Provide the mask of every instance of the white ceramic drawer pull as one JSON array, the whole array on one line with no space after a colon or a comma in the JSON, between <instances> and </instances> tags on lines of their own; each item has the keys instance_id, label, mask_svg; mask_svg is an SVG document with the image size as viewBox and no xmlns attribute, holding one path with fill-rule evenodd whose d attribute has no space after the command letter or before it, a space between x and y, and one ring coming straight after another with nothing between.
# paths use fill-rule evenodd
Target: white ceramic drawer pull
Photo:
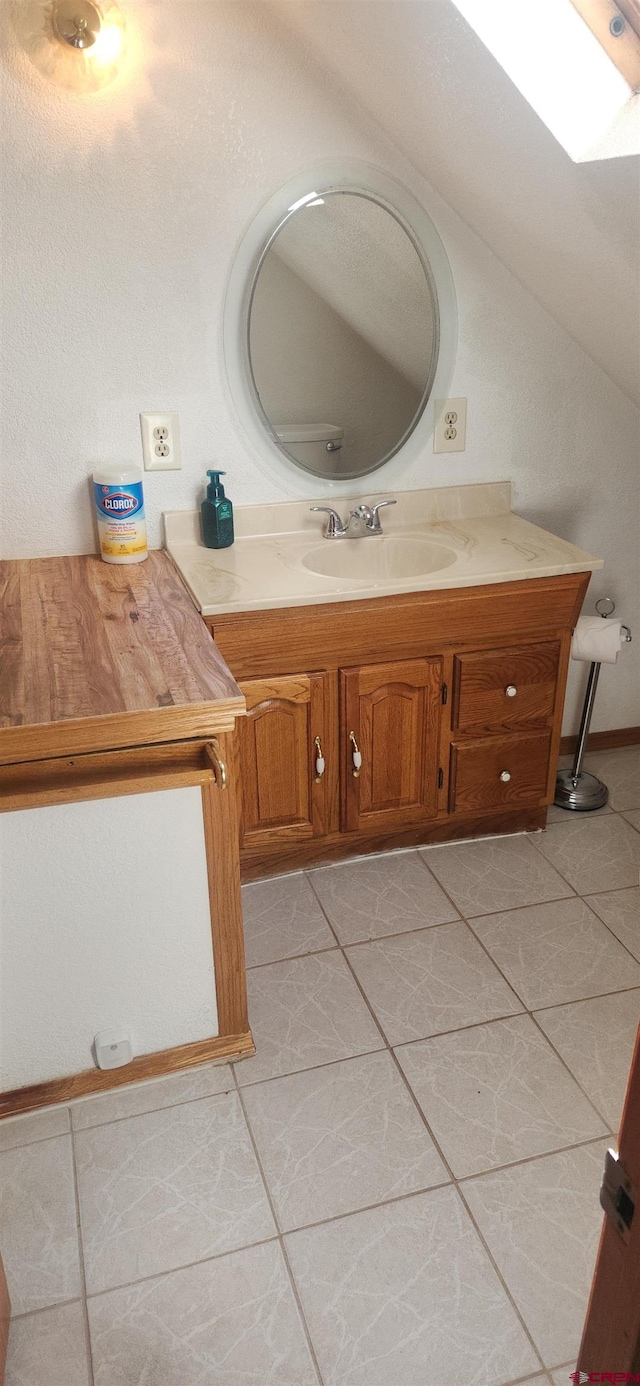
<instances>
[{"instance_id":1,"label":"white ceramic drawer pull","mask_svg":"<svg viewBox=\"0 0 640 1386\"><path fill-rule=\"evenodd\" d=\"M362 764L362 756L358 746L354 732L352 730L349 735L349 739L352 745L352 763L353 767L352 772L354 779L359 777Z\"/></svg>"},{"instance_id":2,"label":"white ceramic drawer pull","mask_svg":"<svg viewBox=\"0 0 640 1386\"><path fill-rule=\"evenodd\" d=\"M315 768L316 776L316 783L318 783L323 777L325 770L325 760L323 755L320 737L316 736L314 742L316 750Z\"/></svg>"},{"instance_id":3,"label":"white ceramic drawer pull","mask_svg":"<svg viewBox=\"0 0 640 1386\"><path fill-rule=\"evenodd\" d=\"M511 781L511 773L507 770L503 770L500 775L500 780L505 783Z\"/></svg>"},{"instance_id":4,"label":"white ceramic drawer pull","mask_svg":"<svg viewBox=\"0 0 640 1386\"><path fill-rule=\"evenodd\" d=\"M517 692L517 687L511 684L506 686L505 692L506 696L511 698L516 696Z\"/></svg>"}]
</instances>

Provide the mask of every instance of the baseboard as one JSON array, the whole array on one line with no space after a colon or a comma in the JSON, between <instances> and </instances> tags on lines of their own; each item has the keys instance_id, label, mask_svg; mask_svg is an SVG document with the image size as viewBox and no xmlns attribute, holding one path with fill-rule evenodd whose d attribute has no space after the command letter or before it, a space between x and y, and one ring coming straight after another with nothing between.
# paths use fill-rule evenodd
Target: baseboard
<instances>
[{"instance_id":1,"label":"baseboard","mask_svg":"<svg viewBox=\"0 0 640 1386\"><path fill-rule=\"evenodd\" d=\"M588 737L587 746L588 751L611 749L632 745L640 744L640 726L629 727L591 733ZM577 743L577 735L562 736L560 747L560 755L572 754L575 750Z\"/></svg>"},{"instance_id":2,"label":"baseboard","mask_svg":"<svg viewBox=\"0 0 640 1386\"><path fill-rule=\"evenodd\" d=\"M210 1062L247 1057L256 1052L250 1029L243 1034L228 1036L219 1036L138 1057L125 1067L112 1070L95 1069L6 1092L0 1095L0 1119L55 1104L106 1091L146 1079L159 1077L176 1071Z\"/></svg>"}]
</instances>

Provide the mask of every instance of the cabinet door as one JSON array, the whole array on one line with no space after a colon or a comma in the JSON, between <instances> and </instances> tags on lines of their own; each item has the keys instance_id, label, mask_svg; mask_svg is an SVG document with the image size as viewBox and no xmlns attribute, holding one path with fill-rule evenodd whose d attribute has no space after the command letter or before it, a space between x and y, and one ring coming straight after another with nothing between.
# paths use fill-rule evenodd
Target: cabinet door
<instances>
[{"instance_id":1,"label":"cabinet door","mask_svg":"<svg viewBox=\"0 0 640 1386\"><path fill-rule=\"evenodd\" d=\"M420 658L341 671L342 718L341 733L341 762L343 769L343 817L346 830L377 830L409 824L433 817L437 814L442 663L441 658Z\"/></svg>"},{"instance_id":2,"label":"cabinet door","mask_svg":"<svg viewBox=\"0 0 640 1386\"><path fill-rule=\"evenodd\" d=\"M279 842L293 842L323 835L330 829L331 782L337 778L330 712L330 676L321 674L296 674L243 682L239 685L247 701L247 717L238 721L240 736L240 764L242 791L242 846L268 846ZM317 774L321 750L325 764Z\"/></svg>"}]
</instances>

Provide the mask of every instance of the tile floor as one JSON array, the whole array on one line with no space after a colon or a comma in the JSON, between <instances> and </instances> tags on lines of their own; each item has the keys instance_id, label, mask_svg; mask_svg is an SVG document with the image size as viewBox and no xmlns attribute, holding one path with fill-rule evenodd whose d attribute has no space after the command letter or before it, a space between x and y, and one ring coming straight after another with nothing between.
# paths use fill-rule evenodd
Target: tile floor
<instances>
[{"instance_id":1,"label":"tile floor","mask_svg":"<svg viewBox=\"0 0 640 1386\"><path fill-rule=\"evenodd\" d=\"M640 927L637 880L640 857L640 751L591 755L589 768L605 776L612 792L607 810L585 819L554 810L547 833L400 852L289 876L245 887L250 1003L258 1055L236 1066L210 1066L1 1124L0 1171L4 1188L2 1247L13 1301L7 1386L453 1386L563 1385L574 1365L601 1219L597 1195L604 1150L615 1134L640 1007Z\"/></svg>"}]
</instances>

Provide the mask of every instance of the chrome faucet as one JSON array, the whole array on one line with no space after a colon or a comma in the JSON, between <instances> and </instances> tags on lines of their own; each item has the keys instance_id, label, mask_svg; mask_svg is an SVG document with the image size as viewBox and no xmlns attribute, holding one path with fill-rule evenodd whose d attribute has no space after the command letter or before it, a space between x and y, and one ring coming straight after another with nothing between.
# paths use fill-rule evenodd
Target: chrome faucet
<instances>
[{"instance_id":1,"label":"chrome faucet","mask_svg":"<svg viewBox=\"0 0 640 1386\"><path fill-rule=\"evenodd\" d=\"M350 512L347 522L343 522L338 512L329 507L317 506L310 507L311 511L325 513L329 516L324 536L328 539L344 538L358 538L370 535L379 535L383 533L379 515L380 509L397 503L395 499L388 499L371 506L364 502Z\"/></svg>"}]
</instances>

